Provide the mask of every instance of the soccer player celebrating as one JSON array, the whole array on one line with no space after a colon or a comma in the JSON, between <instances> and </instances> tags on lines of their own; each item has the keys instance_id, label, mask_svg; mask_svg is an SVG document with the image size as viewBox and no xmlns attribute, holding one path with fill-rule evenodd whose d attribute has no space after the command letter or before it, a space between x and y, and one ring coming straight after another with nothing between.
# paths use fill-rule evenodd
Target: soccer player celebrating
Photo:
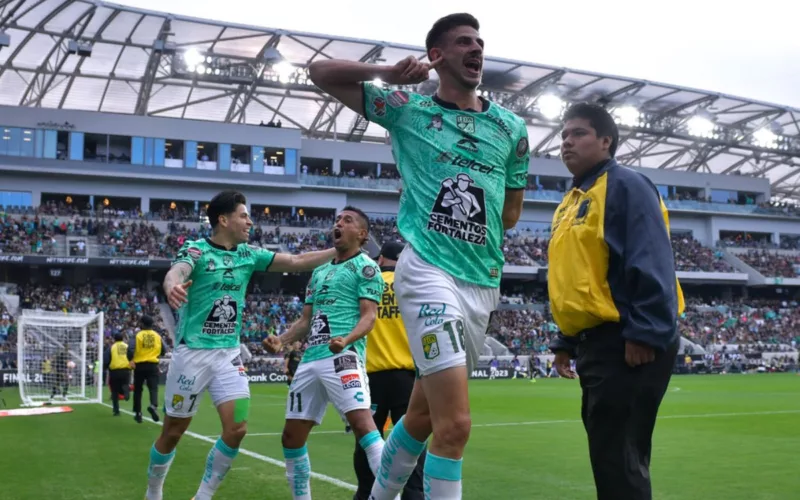
<instances>
[{"instance_id":1,"label":"soccer player celebrating","mask_svg":"<svg viewBox=\"0 0 800 500\"><path fill-rule=\"evenodd\" d=\"M275 354L284 346L308 337L307 347L291 383L287 402L286 419L282 440L288 482L294 500L310 500L310 462L306 444L311 429L322 422L328 402L346 419L367 456L370 468L377 475L384 442L372 419L369 389L365 368L365 337L374 325L384 282L377 264L360 250L369 237L369 219L360 209L346 206L336 219L333 234L336 257L333 261L314 270L307 289L302 316L281 336L271 336L264 340L264 347Z\"/></svg>"},{"instance_id":2,"label":"soccer player celebrating","mask_svg":"<svg viewBox=\"0 0 800 500\"><path fill-rule=\"evenodd\" d=\"M223 432L209 453L204 473L195 500L210 500L227 473L245 435L250 396L248 382L240 356L239 336L247 286L254 271L293 272L309 271L332 259L336 253L333 249L297 255L277 254L268 250L246 244L253 224L248 213L245 195L232 191L225 191L216 195L208 205L207 213L212 229L212 237L184 243L164 281L164 288L169 304L179 312L174 349L165 389L166 416L161 434L151 448L146 500L161 500L163 483L173 459L178 442L196 413L201 396L207 389L220 417Z\"/></svg>"},{"instance_id":3,"label":"soccer player celebrating","mask_svg":"<svg viewBox=\"0 0 800 500\"><path fill-rule=\"evenodd\" d=\"M499 301L499 283L504 261L501 249L504 230L514 228L520 216L530 157L525 121L509 111L476 95L482 76L484 42L479 35L479 22L469 14L452 14L437 21L426 37L428 64L411 56L390 67L338 60L315 61L308 69L312 82L350 108L387 129L392 138L393 152L403 181L398 220L399 233L410 243L397 262L395 291L420 379L416 382L407 413L389 436L372 492L374 500L389 500L400 492L429 436L433 432L424 469L426 497L441 499L461 499L461 462L471 427L467 386L468 368L474 366L484 339L490 316ZM411 85L426 81L432 68L440 75L436 95L429 97L403 91L388 91L368 83L377 78L390 85Z\"/></svg>"}]
</instances>

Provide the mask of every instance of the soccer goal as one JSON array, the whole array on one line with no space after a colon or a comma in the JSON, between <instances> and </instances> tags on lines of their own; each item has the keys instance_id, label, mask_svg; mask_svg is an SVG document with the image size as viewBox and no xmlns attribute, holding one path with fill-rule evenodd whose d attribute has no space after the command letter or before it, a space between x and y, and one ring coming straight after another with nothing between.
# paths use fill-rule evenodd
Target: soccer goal
<instances>
[{"instance_id":1,"label":"soccer goal","mask_svg":"<svg viewBox=\"0 0 800 500\"><path fill-rule=\"evenodd\" d=\"M17 378L23 406L38 406L50 403L102 403L102 365L104 320L103 313L86 314L24 310L18 318L18 367Z\"/></svg>"}]
</instances>

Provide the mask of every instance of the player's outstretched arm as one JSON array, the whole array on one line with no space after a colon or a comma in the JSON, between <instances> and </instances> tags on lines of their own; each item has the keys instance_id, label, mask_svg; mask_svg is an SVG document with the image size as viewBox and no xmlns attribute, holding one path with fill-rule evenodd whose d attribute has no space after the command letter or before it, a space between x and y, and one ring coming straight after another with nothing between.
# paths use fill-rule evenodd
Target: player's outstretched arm
<instances>
[{"instance_id":1,"label":"player's outstretched arm","mask_svg":"<svg viewBox=\"0 0 800 500\"><path fill-rule=\"evenodd\" d=\"M171 267L164 280L163 287L164 292L171 307L178 309L181 305L187 301L187 291L193 282L189 279L193 270L190 264L183 262L179 262Z\"/></svg>"},{"instance_id":2,"label":"player's outstretched arm","mask_svg":"<svg viewBox=\"0 0 800 500\"><path fill-rule=\"evenodd\" d=\"M312 305L304 305L301 317L291 325L285 333L279 336L271 336L264 339L263 344L265 348L272 353L277 353L286 345L306 338L310 330L312 311Z\"/></svg>"},{"instance_id":3,"label":"player's outstretched arm","mask_svg":"<svg viewBox=\"0 0 800 500\"><path fill-rule=\"evenodd\" d=\"M308 252L301 254L294 255L279 253L274 255L274 259L269 268L270 271L277 272L296 272L311 271L320 266L332 260L336 254L336 250L333 248L325 250Z\"/></svg>"},{"instance_id":4,"label":"player's outstretched arm","mask_svg":"<svg viewBox=\"0 0 800 500\"><path fill-rule=\"evenodd\" d=\"M337 354L353 343L367 335L373 329L377 316L377 308L378 304L372 300L366 299L360 299L360 319L352 331L345 337L337 337L332 339L330 343L330 350Z\"/></svg>"},{"instance_id":5,"label":"player's outstretched arm","mask_svg":"<svg viewBox=\"0 0 800 500\"><path fill-rule=\"evenodd\" d=\"M370 81L378 78L392 85L407 85L419 83L428 79L430 70L435 68L442 60L434 61L430 63L423 63L413 56L409 56L394 65L377 65L359 62L339 60L322 60L314 62L308 67L310 79L321 89L341 102L349 108L363 116L365 114L361 82Z\"/></svg>"}]
</instances>

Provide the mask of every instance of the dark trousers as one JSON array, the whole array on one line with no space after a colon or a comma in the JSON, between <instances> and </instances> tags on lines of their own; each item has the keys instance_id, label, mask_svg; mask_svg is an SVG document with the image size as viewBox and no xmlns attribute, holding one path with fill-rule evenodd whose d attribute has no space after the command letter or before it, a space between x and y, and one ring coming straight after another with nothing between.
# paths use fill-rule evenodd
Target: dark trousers
<instances>
[{"instance_id":1,"label":"dark trousers","mask_svg":"<svg viewBox=\"0 0 800 500\"><path fill-rule=\"evenodd\" d=\"M130 393L129 387L130 383L130 369L118 369L116 370L109 370L109 383L111 391L112 402L113 410L115 414L119 412L119 395L123 395L126 400L128 400Z\"/></svg>"},{"instance_id":2,"label":"dark trousers","mask_svg":"<svg viewBox=\"0 0 800 500\"><path fill-rule=\"evenodd\" d=\"M414 370L388 370L368 374L371 400L374 408L373 419L378 430L383 437L383 430L387 417L391 416L393 424L397 423L407 410L411 394L416 378ZM370 493L375 479L370 469L366 454L360 445L356 443L354 458L354 466L358 482L358 488L353 500L366 500L370 497ZM401 495L401 500L420 500L424 499L423 484L423 470L426 454L424 450Z\"/></svg>"},{"instance_id":3,"label":"dark trousers","mask_svg":"<svg viewBox=\"0 0 800 500\"><path fill-rule=\"evenodd\" d=\"M159 374L158 363L146 363L137 363L134 372L134 396L133 409L134 413L138 414L142 413L141 407L143 388L146 383L149 393L151 406L158 407L158 388Z\"/></svg>"},{"instance_id":4,"label":"dark trousers","mask_svg":"<svg viewBox=\"0 0 800 500\"><path fill-rule=\"evenodd\" d=\"M578 345L577 369L582 389L582 418L588 437L590 457L595 481L598 500L652 500L650 473L651 443L658 410L670 380L679 345L678 340L664 352L656 351L655 361L632 369L625 363L625 341L618 332L592 332Z\"/></svg>"}]
</instances>

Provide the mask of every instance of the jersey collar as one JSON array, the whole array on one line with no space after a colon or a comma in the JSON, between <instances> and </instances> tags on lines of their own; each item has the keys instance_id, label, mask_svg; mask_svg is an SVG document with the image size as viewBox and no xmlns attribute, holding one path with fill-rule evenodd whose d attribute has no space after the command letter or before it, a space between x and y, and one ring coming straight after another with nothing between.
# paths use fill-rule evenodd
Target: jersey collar
<instances>
[{"instance_id":1,"label":"jersey collar","mask_svg":"<svg viewBox=\"0 0 800 500\"><path fill-rule=\"evenodd\" d=\"M457 111L477 113L478 111L470 108L466 109L462 109L458 107L455 103L449 102L442 99L436 94L432 95L432 100L438 105L446 109ZM480 112L486 112L490 107L492 103L479 95L479 99L482 104L482 108Z\"/></svg>"},{"instance_id":2,"label":"jersey collar","mask_svg":"<svg viewBox=\"0 0 800 500\"><path fill-rule=\"evenodd\" d=\"M236 252L238 248L239 244L235 246L230 249L228 249L221 245L215 243L208 237L205 238L207 244L216 249L224 251Z\"/></svg>"},{"instance_id":3,"label":"jersey collar","mask_svg":"<svg viewBox=\"0 0 800 500\"><path fill-rule=\"evenodd\" d=\"M612 168L617 165L615 160L612 158L608 158L610 159L604 160L596 165L582 176L573 178L572 189L577 188L585 192L589 189L602 174L604 172Z\"/></svg>"}]
</instances>

